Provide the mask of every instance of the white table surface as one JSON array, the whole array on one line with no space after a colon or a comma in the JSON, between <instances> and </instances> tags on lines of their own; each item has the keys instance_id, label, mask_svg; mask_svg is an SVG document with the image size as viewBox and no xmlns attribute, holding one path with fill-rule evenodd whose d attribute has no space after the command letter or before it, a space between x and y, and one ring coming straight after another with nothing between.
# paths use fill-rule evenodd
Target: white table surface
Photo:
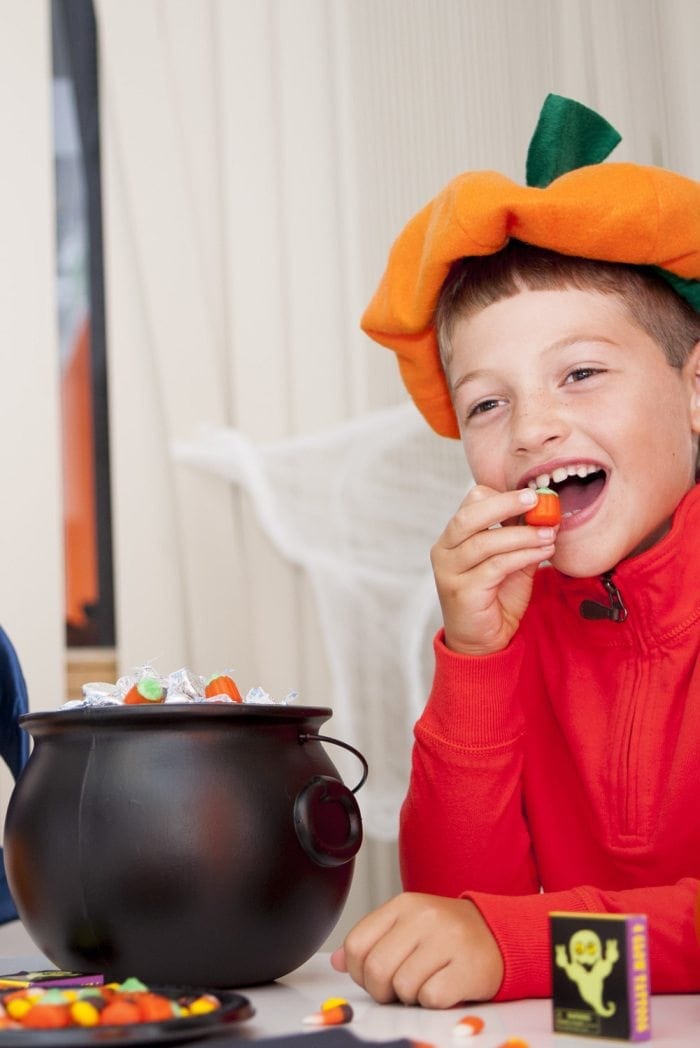
<instances>
[{"instance_id":1,"label":"white table surface","mask_svg":"<svg viewBox=\"0 0 700 1048\"><path fill-rule=\"evenodd\" d=\"M347 976L340 975L331 969L328 954L318 954L299 969L271 986L243 991L256 1009L256 1016L245 1024L245 1036L251 1038L310 1030L302 1022L304 1017L318 1010L324 999L333 996L345 997L353 1006L354 1018L347 1028L363 1039L385 1041L404 1037L444 1048L473 1045L477 1048L495 1048L511 1037L521 1037L533 1048L586 1048L601 1042L596 1039L564 1036L552 1032L551 1000L533 1000L468 1006L444 1011L437 1011L399 1005L378 1005ZM655 1036L645 1043L653 1048L700 1048L700 995L656 997L652 1000L652 1030ZM453 1029L457 1020L467 1014L479 1015L485 1022L484 1030L478 1037L465 1040L454 1036Z\"/></svg>"},{"instance_id":2,"label":"white table surface","mask_svg":"<svg viewBox=\"0 0 700 1048\"><path fill-rule=\"evenodd\" d=\"M245 1041L274 1036L317 1032L318 1028L305 1025L302 1019L318 1010L325 999L332 996L345 997L354 1009L354 1020L344 1028L365 1040L388 1041L404 1038L428 1043L440 1048L453 1048L472 1044L477 1048L496 1048L510 1037L521 1037L532 1048L591 1048L596 1044L622 1044L626 1042L566 1036L552 1033L551 1000L534 1000L469 1006L443 1011L434 1011L400 1005L378 1005L347 976L335 972L330 966L329 954L317 954L298 970L270 985L241 990L255 1008L255 1016L231 1029L239 1040ZM654 996L651 1008L653 1038L643 1043L654 1048L700 1048L700 995ZM18 923L0 928L0 971L35 970L50 966ZM452 1035L456 1021L465 1014L475 1014L484 1018L485 1028L478 1037L462 1040ZM219 1037L202 1039L199 1044L216 1046Z\"/></svg>"}]
</instances>

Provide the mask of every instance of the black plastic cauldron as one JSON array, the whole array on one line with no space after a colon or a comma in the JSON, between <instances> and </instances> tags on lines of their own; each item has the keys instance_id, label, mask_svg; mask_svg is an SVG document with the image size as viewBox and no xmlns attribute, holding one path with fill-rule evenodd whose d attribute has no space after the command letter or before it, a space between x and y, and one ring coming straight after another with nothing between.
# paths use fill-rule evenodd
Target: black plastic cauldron
<instances>
[{"instance_id":1,"label":"black plastic cauldron","mask_svg":"<svg viewBox=\"0 0 700 1048\"><path fill-rule=\"evenodd\" d=\"M361 816L354 795L366 778L366 760L349 745L318 734L319 726L332 715L329 708L199 703L188 705L90 707L24 715L19 722L34 738L33 752L10 797L4 839L6 873L21 919L36 945L61 969L103 973L111 980L135 975L149 983L225 987L247 986L274 980L298 967L319 948L338 920L347 897L362 836ZM363 776L353 791L344 786L322 743L349 748L363 764Z\"/></svg>"}]
</instances>

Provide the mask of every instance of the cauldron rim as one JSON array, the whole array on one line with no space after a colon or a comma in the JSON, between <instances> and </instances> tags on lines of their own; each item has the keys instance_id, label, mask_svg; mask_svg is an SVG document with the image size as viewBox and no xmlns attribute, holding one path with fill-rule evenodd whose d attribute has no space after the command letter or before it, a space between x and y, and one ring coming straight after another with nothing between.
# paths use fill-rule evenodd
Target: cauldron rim
<instances>
[{"instance_id":1,"label":"cauldron rim","mask_svg":"<svg viewBox=\"0 0 700 1048\"><path fill-rule=\"evenodd\" d=\"M19 724L31 733L55 727L68 727L108 725L112 726L142 724L152 727L157 725L180 724L184 722L233 721L257 723L296 723L313 721L319 726L333 715L330 707L320 707L246 703L211 703L203 702L131 705L90 706L44 711L30 712L19 717Z\"/></svg>"}]
</instances>

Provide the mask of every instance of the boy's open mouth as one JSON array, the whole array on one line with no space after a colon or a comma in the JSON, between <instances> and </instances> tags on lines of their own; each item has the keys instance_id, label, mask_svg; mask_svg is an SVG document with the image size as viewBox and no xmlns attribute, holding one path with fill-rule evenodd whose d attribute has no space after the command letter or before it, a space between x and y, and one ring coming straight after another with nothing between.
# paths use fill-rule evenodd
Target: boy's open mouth
<instances>
[{"instance_id":1,"label":"boy's open mouth","mask_svg":"<svg viewBox=\"0 0 700 1048\"><path fill-rule=\"evenodd\" d=\"M590 506L597 499L606 483L607 477L605 470L599 465L581 462L554 469L551 474L545 473L539 474L528 482L529 488L549 487L559 495L562 517L574 516Z\"/></svg>"}]
</instances>

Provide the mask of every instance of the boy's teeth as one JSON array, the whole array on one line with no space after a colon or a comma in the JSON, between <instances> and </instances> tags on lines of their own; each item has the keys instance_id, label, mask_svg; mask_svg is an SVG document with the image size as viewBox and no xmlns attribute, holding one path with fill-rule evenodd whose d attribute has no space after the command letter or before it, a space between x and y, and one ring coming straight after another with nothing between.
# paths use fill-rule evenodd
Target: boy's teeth
<instances>
[{"instance_id":1,"label":"boy's teeth","mask_svg":"<svg viewBox=\"0 0 700 1048\"><path fill-rule=\"evenodd\" d=\"M533 489L537 488L548 487L553 483L561 483L570 476L577 476L582 479L591 474L599 471L600 467L590 464L573 464L566 467L558 467L551 474L545 473L539 474L528 482L528 486Z\"/></svg>"}]
</instances>

